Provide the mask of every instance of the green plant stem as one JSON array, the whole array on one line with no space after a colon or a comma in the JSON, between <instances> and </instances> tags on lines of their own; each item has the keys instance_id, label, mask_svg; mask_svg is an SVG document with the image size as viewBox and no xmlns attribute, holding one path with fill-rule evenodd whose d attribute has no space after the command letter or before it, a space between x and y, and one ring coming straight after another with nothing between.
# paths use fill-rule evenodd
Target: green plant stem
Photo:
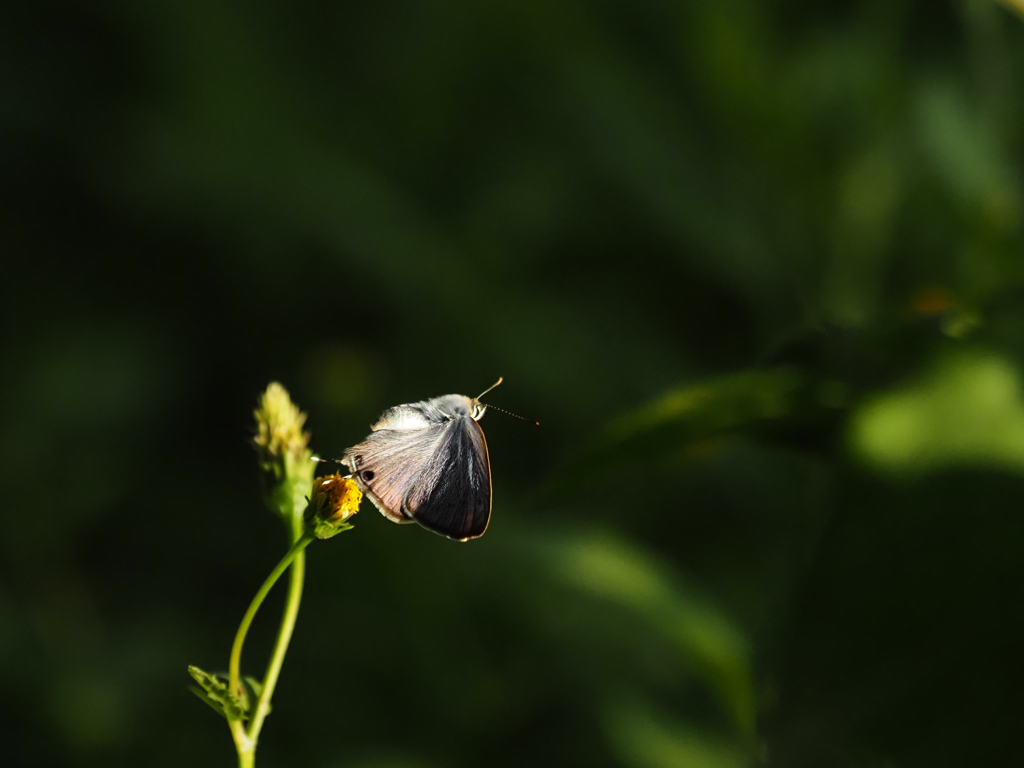
<instances>
[{"instance_id":1,"label":"green plant stem","mask_svg":"<svg viewBox=\"0 0 1024 768\"><path fill-rule=\"evenodd\" d=\"M233 643L229 664L229 688L236 696L243 693L240 673L242 649L251 623L269 591L289 566L294 566L285 608L275 645L254 715L248 733L240 720L232 720L229 724L239 757L239 768L252 768L257 736L270 706L270 701L293 630L300 602L304 575L304 548L316 538L311 534L300 537L277 565L261 586L249 606L240 624Z\"/></svg>"},{"instance_id":2,"label":"green plant stem","mask_svg":"<svg viewBox=\"0 0 1024 768\"><path fill-rule=\"evenodd\" d=\"M254 768L255 762L255 744L247 737L241 720L228 721L235 742L239 760L238 763L239 768Z\"/></svg>"},{"instance_id":3,"label":"green plant stem","mask_svg":"<svg viewBox=\"0 0 1024 768\"><path fill-rule=\"evenodd\" d=\"M275 645L263 679L261 691L250 724L247 734L255 746L265 718L269 711L271 700L295 625L300 606L304 582L305 554L300 547L294 557L291 567L288 593ZM304 541L303 547L314 539L312 535L299 539L295 546L299 548L299 543Z\"/></svg>"}]
</instances>

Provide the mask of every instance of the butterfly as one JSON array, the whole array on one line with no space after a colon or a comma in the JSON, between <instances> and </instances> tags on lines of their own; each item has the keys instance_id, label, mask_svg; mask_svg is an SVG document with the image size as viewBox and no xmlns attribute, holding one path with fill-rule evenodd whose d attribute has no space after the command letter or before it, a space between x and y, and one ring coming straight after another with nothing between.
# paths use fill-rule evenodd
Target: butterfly
<instances>
[{"instance_id":1,"label":"butterfly","mask_svg":"<svg viewBox=\"0 0 1024 768\"><path fill-rule=\"evenodd\" d=\"M414 522L445 537L465 541L481 536L487 530L491 509L491 484L488 448L479 422L488 408L479 399L503 382L499 381L476 398L453 394L389 408L380 415L364 441L348 449L340 461L348 467L360 488L386 518L398 523Z\"/></svg>"}]
</instances>

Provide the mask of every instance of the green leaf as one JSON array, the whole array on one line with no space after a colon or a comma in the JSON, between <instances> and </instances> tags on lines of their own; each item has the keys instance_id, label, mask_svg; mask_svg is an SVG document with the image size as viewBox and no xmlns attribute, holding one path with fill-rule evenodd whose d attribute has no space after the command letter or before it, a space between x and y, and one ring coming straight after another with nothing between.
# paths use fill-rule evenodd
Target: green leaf
<instances>
[{"instance_id":1,"label":"green leaf","mask_svg":"<svg viewBox=\"0 0 1024 768\"><path fill-rule=\"evenodd\" d=\"M318 518L314 518L307 523L310 531L318 538L322 540L331 538L342 532L353 529L353 524L343 521L322 520Z\"/></svg>"},{"instance_id":2,"label":"green leaf","mask_svg":"<svg viewBox=\"0 0 1024 768\"><path fill-rule=\"evenodd\" d=\"M221 704L214 700L201 689L195 686L189 686L188 690L192 692L205 703L221 716L226 716L223 708Z\"/></svg>"},{"instance_id":3,"label":"green leaf","mask_svg":"<svg viewBox=\"0 0 1024 768\"><path fill-rule=\"evenodd\" d=\"M560 582L590 596L618 605L640 618L670 641L684 657L690 660L730 712L741 734L753 734L756 720L755 691L748 644L742 633L726 616L681 584L680 577L669 564L660 562L652 552L619 536L592 529L563 536L548 535L540 551L547 570Z\"/></svg>"},{"instance_id":4,"label":"green leaf","mask_svg":"<svg viewBox=\"0 0 1024 768\"><path fill-rule=\"evenodd\" d=\"M250 688L253 692L254 698L258 699L262 691L262 683L258 680L250 676L244 676L243 680Z\"/></svg>"},{"instance_id":5,"label":"green leaf","mask_svg":"<svg viewBox=\"0 0 1024 768\"><path fill-rule=\"evenodd\" d=\"M226 676L211 674L195 666L190 665L187 670L200 687L190 687L190 690L217 712L229 720L247 720L249 715L249 696L243 685L241 697L231 693Z\"/></svg>"},{"instance_id":6,"label":"green leaf","mask_svg":"<svg viewBox=\"0 0 1024 768\"><path fill-rule=\"evenodd\" d=\"M248 685L252 692L252 697L253 707L258 700L262 692L263 686L262 682L251 676L243 676L243 682ZM268 714L274 711L268 702L266 713ZM251 712L251 708L247 706L247 712Z\"/></svg>"},{"instance_id":7,"label":"green leaf","mask_svg":"<svg viewBox=\"0 0 1024 768\"><path fill-rule=\"evenodd\" d=\"M612 421L589 447L564 469L561 482L572 484L577 480L605 476L610 472L623 470L626 466L670 459L740 431L752 432L758 428L795 416L806 407L808 383L795 369L781 368L752 371L716 378L671 390L647 404Z\"/></svg>"},{"instance_id":8,"label":"green leaf","mask_svg":"<svg viewBox=\"0 0 1024 768\"><path fill-rule=\"evenodd\" d=\"M626 766L633 768L674 768L681 765L690 768L744 768L752 763L749 754L740 744L714 733L696 729L691 725L660 712L639 697L626 695L617 700L611 700L606 707L604 727L612 748Z\"/></svg>"},{"instance_id":9,"label":"green leaf","mask_svg":"<svg viewBox=\"0 0 1024 768\"><path fill-rule=\"evenodd\" d=\"M991 352L961 350L938 359L932 371L918 381L903 388L883 393L865 402L851 419L850 434L853 449L866 462L883 471L912 474L956 466L1000 467L1011 472L1024 473L1024 377L1012 360Z\"/></svg>"}]
</instances>

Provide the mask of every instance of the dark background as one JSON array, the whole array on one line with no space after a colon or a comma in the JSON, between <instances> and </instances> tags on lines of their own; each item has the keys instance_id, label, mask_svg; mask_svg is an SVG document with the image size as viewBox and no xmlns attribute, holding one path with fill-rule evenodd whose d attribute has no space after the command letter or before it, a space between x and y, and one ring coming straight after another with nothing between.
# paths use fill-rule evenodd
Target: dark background
<instances>
[{"instance_id":1,"label":"dark background","mask_svg":"<svg viewBox=\"0 0 1024 768\"><path fill-rule=\"evenodd\" d=\"M262 505L250 437L257 394L278 379L308 413L314 450L338 456L386 406L452 392L473 396L504 375L490 402L543 422L539 429L492 411L485 418L496 499L488 535L465 545L385 521L367 502L351 532L311 548L303 610L257 756L264 767L592 766L730 768L745 766L996 766L1024 764L1024 430L1021 178L1024 35L1019 17L991 0L526 2L281 3L202 0L6 3L0 18L0 756L3 766L231 766L235 758L226 725L187 691L186 664L222 670L243 608L287 544L279 522ZM244 671L262 670L281 603L275 592L250 636Z\"/></svg>"}]
</instances>

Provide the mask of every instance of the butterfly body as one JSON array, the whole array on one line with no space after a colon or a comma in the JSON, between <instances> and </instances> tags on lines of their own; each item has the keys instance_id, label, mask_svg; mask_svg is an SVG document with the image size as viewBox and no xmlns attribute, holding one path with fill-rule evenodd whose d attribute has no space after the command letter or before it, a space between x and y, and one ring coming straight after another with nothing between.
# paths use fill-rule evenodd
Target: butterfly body
<instances>
[{"instance_id":1,"label":"butterfly body","mask_svg":"<svg viewBox=\"0 0 1024 768\"><path fill-rule=\"evenodd\" d=\"M399 523L415 522L446 537L464 541L481 536L488 526L491 506L491 486L488 450L482 429L477 422L487 409L478 399L459 395L447 395L415 403L399 405L385 410L371 427L371 432L364 441L346 451L341 461L350 469L356 482L385 517Z\"/></svg>"}]
</instances>

